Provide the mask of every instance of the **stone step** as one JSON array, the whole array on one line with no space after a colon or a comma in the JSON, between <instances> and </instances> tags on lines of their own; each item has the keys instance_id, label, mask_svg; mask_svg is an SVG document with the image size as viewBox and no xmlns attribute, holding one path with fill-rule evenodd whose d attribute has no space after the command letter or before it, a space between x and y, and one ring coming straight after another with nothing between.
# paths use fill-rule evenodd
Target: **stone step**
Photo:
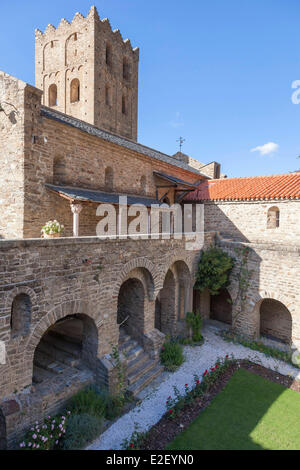
<instances>
[{"instance_id":1,"label":"stone step","mask_svg":"<svg viewBox=\"0 0 300 470\"><path fill-rule=\"evenodd\" d=\"M54 361L52 357L38 350L37 350L35 354L34 361L34 365L38 367L46 370L58 375L63 373L66 370L67 366L57 361Z\"/></svg>"},{"instance_id":2,"label":"stone step","mask_svg":"<svg viewBox=\"0 0 300 470\"><path fill-rule=\"evenodd\" d=\"M127 374L129 375L141 365L145 363L149 358L149 356L144 352L143 352L136 357L135 355L133 358L134 359L128 360L127 365Z\"/></svg>"},{"instance_id":3,"label":"stone step","mask_svg":"<svg viewBox=\"0 0 300 470\"><path fill-rule=\"evenodd\" d=\"M120 332L119 341L119 346L123 345L124 343L129 341L130 339L131 341L131 337L127 334L125 333L121 334Z\"/></svg>"},{"instance_id":4,"label":"stone step","mask_svg":"<svg viewBox=\"0 0 300 470\"><path fill-rule=\"evenodd\" d=\"M58 337L58 335L49 333L49 334L44 336L43 341L45 343L50 344L50 346L55 348L56 349L64 352L76 358L80 359L81 354L81 350L79 346L76 344L68 342Z\"/></svg>"},{"instance_id":5,"label":"stone step","mask_svg":"<svg viewBox=\"0 0 300 470\"><path fill-rule=\"evenodd\" d=\"M53 374L45 369L39 367L35 365L34 364L33 371L33 383L38 384L42 383L43 381L48 380L52 377L53 377Z\"/></svg>"},{"instance_id":6,"label":"stone step","mask_svg":"<svg viewBox=\"0 0 300 470\"><path fill-rule=\"evenodd\" d=\"M136 343L136 345L134 346L129 350L125 353L126 357L128 362L130 362L137 358L144 353L144 352L143 348Z\"/></svg>"},{"instance_id":7,"label":"stone step","mask_svg":"<svg viewBox=\"0 0 300 470\"><path fill-rule=\"evenodd\" d=\"M131 349L133 349L138 346L138 343L134 340L130 338L129 340L124 343L119 347L120 351L124 354L128 353Z\"/></svg>"},{"instance_id":8,"label":"stone step","mask_svg":"<svg viewBox=\"0 0 300 470\"><path fill-rule=\"evenodd\" d=\"M73 356L61 350L55 348L53 344L41 342L39 346L39 351L47 355L53 359L54 361L58 361L63 363L71 367L77 367L80 363L80 359Z\"/></svg>"},{"instance_id":9,"label":"stone step","mask_svg":"<svg viewBox=\"0 0 300 470\"><path fill-rule=\"evenodd\" d=\"M143 363L137 368L127 376L129 385L133 385L135 383L141 378L143 377L149 372L157 366L157 362L155 360L147 358L149 359L144 363Z\"/></svg>"},{"instance_id":10,"label":"stone step","mask_svg":"<svg viewBox=\"0 0 300 470\"><path fill-rule=\"evenodd\" d=\"M133 384L129 386L128 391L131 392L134 397L135 397L148 385L157 377L163 372L164 368L158 363L156 366L144 375L136 382Z\"/></svg>"}]
</instances>

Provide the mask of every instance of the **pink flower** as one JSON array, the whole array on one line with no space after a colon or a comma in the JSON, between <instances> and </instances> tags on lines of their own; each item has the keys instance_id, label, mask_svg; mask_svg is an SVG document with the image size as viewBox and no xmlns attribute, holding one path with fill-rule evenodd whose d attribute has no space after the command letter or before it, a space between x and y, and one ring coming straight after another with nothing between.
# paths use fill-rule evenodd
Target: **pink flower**
<instances>
[{"instance_id":1,"label":"pink flower","mask_svg":"<svg viewBox=\"0 0 300 470\"><path fill-rule=\"evenodd\" d=\"M37 437L37 435L35 434L33 434L32 438L35 440Z\"/></svg>"}]
</instances>

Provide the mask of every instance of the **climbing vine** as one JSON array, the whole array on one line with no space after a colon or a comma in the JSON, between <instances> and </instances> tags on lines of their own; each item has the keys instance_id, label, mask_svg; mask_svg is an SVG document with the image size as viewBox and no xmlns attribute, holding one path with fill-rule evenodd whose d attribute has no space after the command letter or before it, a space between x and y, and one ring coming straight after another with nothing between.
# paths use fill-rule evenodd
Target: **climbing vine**
<instances>
[{"instance_id":1,"label":"climbing vine","mask_svg":"<svg viewBox=\"0 0 300 470\"><path fill-rule=\"evenodd\" d=\"M201 291L208 289L211 295L218 295L222 289L226 288L229 284L229 280L231 272L234 266L234 259L218 247L212 247L203 253L200 261L196 275L196 281L195 288Z\"/></svg>"},{"instance_id":2,"label":"climbing vine","mask_svg":"<svg viewBox=\"0 0 300 470\"><path fill-rule=\"evenodd\" d=\"M126 391L125 380L126 374L124 366L122 362L121 362L119 350L118 345L113 345L115 344L110 343L111 349L112 347L112 351L111 355L114 360L116 364L118 382L117 387L116 404L118 407L122 408L125 402Z\"/></svg>"}]
</instances>

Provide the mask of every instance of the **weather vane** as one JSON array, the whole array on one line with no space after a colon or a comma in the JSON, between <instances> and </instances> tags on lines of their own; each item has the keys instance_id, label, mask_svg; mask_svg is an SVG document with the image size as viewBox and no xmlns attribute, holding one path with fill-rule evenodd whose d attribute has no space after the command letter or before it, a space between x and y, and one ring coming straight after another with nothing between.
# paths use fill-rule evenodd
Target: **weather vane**
<instances>
[{"instance_id":1,"label":"weather vane","mask_svg":"<svg viewBox=\"0 0 300 470\"><path fill-rule=\"evenodd\" d=\"M183 144L185 141L181 135L180 138L176 141L179 143L180 151L181 152Z\"/></svg>"}]
</instances>

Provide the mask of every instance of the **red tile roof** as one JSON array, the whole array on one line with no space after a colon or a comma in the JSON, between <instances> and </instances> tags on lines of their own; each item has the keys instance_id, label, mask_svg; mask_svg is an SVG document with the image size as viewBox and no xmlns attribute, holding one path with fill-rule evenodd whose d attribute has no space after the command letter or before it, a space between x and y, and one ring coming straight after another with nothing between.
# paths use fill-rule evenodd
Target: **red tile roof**
<instances>
[{"instance_id":1,"label":"red tile roof","mask_svg":"<svg viewBox=\"0 0 300 470\"><path fill-rule=\"evenodd\" d=\"M188 201L227 201L238 200L242 201L247 200L261 200L284 199L295 199L300 198L300 173L290 173L290 174L263 176L256 177L234 178L211 180L207 180L199 185L195 191L189 193L184 199Z\"/></svg>"}]
</instances>

